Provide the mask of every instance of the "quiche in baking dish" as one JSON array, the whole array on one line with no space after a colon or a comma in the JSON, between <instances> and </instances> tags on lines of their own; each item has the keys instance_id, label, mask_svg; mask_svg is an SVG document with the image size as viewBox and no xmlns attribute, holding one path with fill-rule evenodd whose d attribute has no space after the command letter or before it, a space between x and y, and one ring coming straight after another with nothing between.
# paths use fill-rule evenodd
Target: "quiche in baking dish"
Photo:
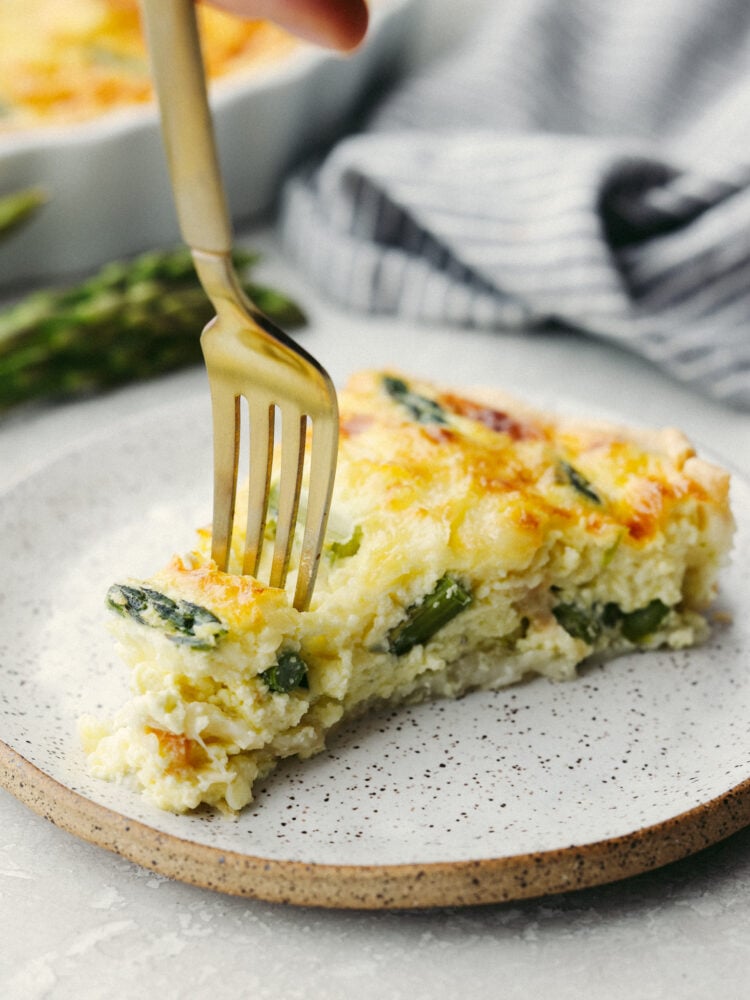
<instances>
[{"instance_id":1,"label":"quiche in baking dish","mask_svg":"<svg viewBox=\"0 0 750 1000\"><path fill-rule=\"evenodd\" d=\"M81 731L91 770L102 778L131 780L158 806L179 812L206 803L234 812L251 801L253 784L282 758L316 754L336 724L377 704L460 695L469 690L498 688L534 674L560 680L574 677L578 665L592 655L692 645L706 634L705 612L716 592L718 571L731 545L733 522L728 503L728 474L703 460L678 430L644 431L535 411L497 393L455 391L396 373L366 372L355 375L340 396L341 436L334 502L316 589L309 612L295 611L285 591L264 587L254 578L217 571L209 556L209 532L200 530L194 552L177 557L148 580L117 582L108 593L112 622L130 672L132 697L113 720L82 719Z\"/></svg>"},{"instance_id":2,"label":"quiche in baking dish","mask_svg":"<svg viewBox=\"0 0 750 1000\"><path fill-rule=\"evenodd\" d=\"M95 118L111 110L148 101L153 95L137 0L1 0L0 13L0 131L14 131L42 125L63 125ZM211 79L270 62L289 52L296 45L291 36L267 21L244 21L201 3L199 10L202 46L208 74Z\"/></svg>"}]
</instances>

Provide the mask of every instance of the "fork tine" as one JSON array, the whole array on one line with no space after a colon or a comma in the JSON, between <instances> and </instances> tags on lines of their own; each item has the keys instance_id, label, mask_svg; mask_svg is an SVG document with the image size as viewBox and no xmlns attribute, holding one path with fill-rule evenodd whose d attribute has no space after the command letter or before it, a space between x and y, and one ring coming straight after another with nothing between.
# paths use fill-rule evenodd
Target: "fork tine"
<instances>
[{"instance_id":1,"label":"fork tine","mask_svg":"<svg viewBox=\"0 0 750 1000\"><path fill-rule=\"evenodd\" d=\"M334 480L335 459L338 439L337 419L335 413L328 416L319 415L312 421L312 438L310 450L310 472L307 513L293 606L302 612L309 607L317 573L328 517Z\"/></svg>"},{"instance_id":2,"label":"fork tine","mask_svg":"<svg viewBox=\"0 0 750 1000\"><path fill-rule=\"evenodd\" d=\"M295 407L282 407L281 412L282 427L281 436L281 460L279 494L279 506L275 544L269 584L273 587L283 587L286 579L288 565L294 538L294 529L299 503L305 447L305 435L307 420Z\"/></svg>"},{"instance_id":3,"label":"fork tine","mask_svg":"<svg viewBox=\"0 0 750 1000\"><path fill-rule=\"evenodd\" d=\"M211 385L213 424L214 461L212 558L220 570L226 570L228 566L234 517L240 432L240 418L239 399L231 389L214 379Z\"/></svg>"},{"instance_id":4,"label":"fork tine","mask_svg":"<svg viewBox=\"0 0 750 1000\"><path fill-rule=\"evenodd\" d=\"M283 587L286 579L298 513L308 421L323 421L315 433L316 442L311 471L311 494L303 543L304 553L294 605L308 607L329 505L336 455L336 431L327 423L336 410L336 393L329 377L317 362L263 316L246 295L233 266L231 224L213 132L195 6L192 0L141 0L154 79L159 104L167 159L181 233L191 250L199 279L218 316L205 328L201 340L212 397L214 433L214 501L212 555L221 571L229 568L240 446L240 395L247 396L250 409L250 477L246 551L243 557L243 573L258 573L269 491L269 469L273 462L272 409L281 411L282 436L277 535L271 562L270 586ZM257 405L251 402L252 389L259 395ZM327 469L318 468L322 455Z\"/></svg>"},{"instance_id":5,"label":"fork tine","mask_svg":"<svg viewBox=\"0 0 750 1000\"><path fill-rule=\"evenodd\" d=\"M268 496L273 459L274 421L274 407L265 402L248 398L248 404L250 439L250 458L249 469L247 523L243 574L256 575L261 555L268 504Z\"/></svg>"}]
</instances>

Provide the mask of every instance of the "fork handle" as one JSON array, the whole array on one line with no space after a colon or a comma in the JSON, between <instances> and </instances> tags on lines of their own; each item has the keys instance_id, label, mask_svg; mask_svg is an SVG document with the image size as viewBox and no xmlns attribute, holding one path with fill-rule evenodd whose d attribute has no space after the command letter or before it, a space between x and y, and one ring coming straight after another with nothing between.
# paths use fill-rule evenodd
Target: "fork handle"
<instances>
[{"instance_id":1,"label":"fork handle","mask_svg":"<svg viewBox=\"0 0 750 1000\"><path fill-rule=\"evenodd\" d=\"M218 157L210 110L194 0L141 0L144 24L150 56L152 75L159 104L166 155L181 233L187 244L193 249L210 253L227 254L231 251L232 231Z\"/></svg>"}]
</instances>

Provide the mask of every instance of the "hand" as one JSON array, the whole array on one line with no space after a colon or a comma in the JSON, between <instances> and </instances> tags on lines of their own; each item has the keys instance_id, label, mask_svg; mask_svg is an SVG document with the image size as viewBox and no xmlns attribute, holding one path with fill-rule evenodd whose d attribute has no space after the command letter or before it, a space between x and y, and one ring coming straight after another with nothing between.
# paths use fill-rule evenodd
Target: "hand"
<instances>
[{"instance_id":1,"label":"hand","mask_svg":"<svg viewBox=\"0 0 750 1000\"><path fill-rule=\"evenodd\" d=\"M355 48L364 37L368 22L368 12L366 0L210 0L214 5L241 17L263 19L272 21L294 34L316 44L345 51Z\"/></svg>"}]
</instances>

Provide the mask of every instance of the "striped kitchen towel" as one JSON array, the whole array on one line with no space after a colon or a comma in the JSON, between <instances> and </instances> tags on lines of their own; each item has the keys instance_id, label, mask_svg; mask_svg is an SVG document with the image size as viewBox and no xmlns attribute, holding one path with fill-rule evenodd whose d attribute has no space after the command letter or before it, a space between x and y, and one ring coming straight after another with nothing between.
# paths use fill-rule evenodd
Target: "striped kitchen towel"
<instances>
[{"instance_id":1,"label":"striped kitchen towel","mask_svg":"<svg viewBox=\"0 0 750 1000\"><path fill-rule=\"evenodd\" d=\"M342 140L322 162L291 178L285 189L282 222L286 244L319 285L347 307L469 326L520 329L555 324L611 340L648 358L672 376L729 405L750 410L750 3L740 0L503 0L491 5L455 50L403 81L381 104L363 131Z\"/></svg>"}]
</instances>

